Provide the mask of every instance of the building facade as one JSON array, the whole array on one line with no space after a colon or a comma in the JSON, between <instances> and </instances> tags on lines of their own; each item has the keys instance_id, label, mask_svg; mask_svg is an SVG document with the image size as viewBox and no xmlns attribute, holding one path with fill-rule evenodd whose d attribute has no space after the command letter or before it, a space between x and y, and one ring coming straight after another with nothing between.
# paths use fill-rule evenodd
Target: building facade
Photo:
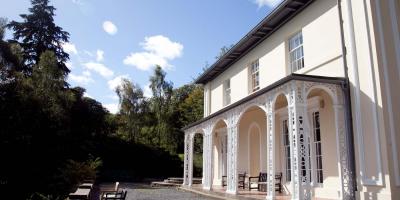
<instances>
[{"instance_id":1,"label":"building facade","mask_svg":"<svg viewBox=\"0 0 400 200\"><path fill-rule=\"evenodd\" d=\"M245 173L249 176L257 176L261 171L268 174L267 192L266 199L276 199L275 184L275 174L282 174L283 194L295 199L325 198L330 199L400 199L400 191L400 91L400 2L396 0L285 0L203 74L195 82L204 86L204 118L184 128L185 133L184 186L191 187L193 170L193 142L195 134L201 134L203 138L203 169L202 186L204 190L223 188L227 193L238 194L238 174ZM222 178L226 177L227 187L222 187Z\"/></svg>"}]
</instances>

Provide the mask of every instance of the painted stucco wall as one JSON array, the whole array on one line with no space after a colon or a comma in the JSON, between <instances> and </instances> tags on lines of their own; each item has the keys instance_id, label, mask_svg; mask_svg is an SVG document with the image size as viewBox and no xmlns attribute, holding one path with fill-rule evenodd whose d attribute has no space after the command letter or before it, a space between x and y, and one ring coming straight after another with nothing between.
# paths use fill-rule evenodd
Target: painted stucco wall
<instances>
[{"instance_id":1,"label":"painted stucco wall","mask_svg":"<svg viewBox=\"0 0 400 200\"><path fill-rule=\"evenodd\" d=\"M397 199L400 195L400 133L400 94L399 90L400 80L400 2L395 0L378 1L370 0L358 1L342 0L343 20L348 69L350 84L354 139L355 161L357 181L357 199ZM335 0L316 1L297 16L224 72L213 80L206 84L208 96L205 100L205 116L215 112L223 108L223 81L231 78L231 101L235 102L249 95L248 64L259 58L260 66L260 87L264 87L290 74L288 67L287 44L288 37L302 29L304 44L305 68L295 72L313 75L330 76L344 76L337 7ZM322 130L329 133L323 136L323 152L325 158L323 163L327 170L324 174L325 180L322 188L315 188L316 196L333 198L337 196L338 179L337 174L337 156L332 142L327 144L324 141L335 141L331 106L326 102L326 110L321 111ZM246 137L241 135L247 133L246 128L240 129L239 153L238 170L247 170L246 153ZM281 156L281 137L277 137L277 158ZM278 161L276 167L283 169L283 162ZM277 121L276 128L281 127Z\"/></svg>"},{"instance_id":2,"label":"painted stucco wall","mask_svg":"<svg viewBox=\"0 0 400 200\"><path fill-rule=\"evenodd\" d=\"M252 172L250 168L253 167L249 163L249 152L250 148L255 147L249 143L249 134L257 134L258 130L260 131L257 136L261 138L258 141L260 149L258 151L257 155L252 155L255 157L260 157L260 165L259 167L260 171L266 172L266 166L267 158L266 154L267 150L266 146L266 119L265 112L261 109L256 107L252 107L250 111L246 112L241 118L239 122L239 137L238 142L239 140L238 159L238 171L246 172L247 173L251 172L253 174L250 175L258 175L259 171L257 172Z\"/></svg>"},{"instance_id":3,"label":"painted stucco wall","mask_svg":"<svg viewBox=\"0 0 400 200\"><path fill-rule=\"evenodd\" d=\"M207 84L211 91L210 102L204 103L210 107L209 111L206 115L213 113L223 108L223 82L228 79L231 79L231 102L233 103L249 95L249 64L259 58L260 87L263 88L280 79L290 74L288 63L288 46L287 41L291 36L301 30L303 35L303 41L305 67L297 72L305 74L337 77L344 76L341 53L340 33L337 10L335 0L325 0L323 1L317 1L311 5L289 22L264 41L221 74Z\"/></svg>"},{"instance_id":4,"label":"painted stucco wall","mask_svg":"<svg viewBox=\"0 0 400 200\"><path fill-rule=\"evenodd\" d=\"M345 42L348 50L349 68L349 77L351 89L353 120L355 139L355 148L358 194L359 199L398 199L400 194L399 155L398 156L400 138L398 132L400 128L400 103L399 91L400 81L400 63L399 14L399 2L395 0L379 1L354 1L344 0L342 4L344 13Z\"/></svg>"}]
</instances>

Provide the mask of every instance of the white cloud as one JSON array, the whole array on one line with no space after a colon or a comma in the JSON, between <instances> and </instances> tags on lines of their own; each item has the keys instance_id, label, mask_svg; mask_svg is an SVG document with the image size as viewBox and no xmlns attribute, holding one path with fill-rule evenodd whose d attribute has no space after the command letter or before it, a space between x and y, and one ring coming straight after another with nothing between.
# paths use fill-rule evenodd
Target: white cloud
<instances>
[{"instance_id":1,"label":"white cloud","mask_svg":"<svg viewBox=\"0 0 400 200\"><path fill-rule=\"evenodd\" d=\"M103 23L103 27L104 31L111 35L115 35L116 34L118 30L116 26L110 21L104 21Z\"/></svg>"},{"instance_id":2,"label":"white cloud","mask_svg":"<svg viewBox=\"0 0 400 200\"><path fill-rule=\"evenodd\" d=\"M267 6L272 8L273 7L277 6L278 4L282 2L282 0L254 0L254 4L255 2L258 6L259 7Z\"/></svg>"},{"instance_id":3,"label":"white cloud","mask_svg":"<svg viewBox=\"0 0 400 200\"><path fill-rule=\"evenodd\" d=\"M107 97L113 100L117 100L115 101L119 100L119 97L117 95L113 94L114 95L108 95Z\"/></svg>"},{"instance_id":4,"label":"white cloud","mask_svg":"<svg viewBox=\"0 0 400 200\"><path fill-rule=\"evenodd\" d=\"M164 36L160 35L156 35L158 36L147 37L145 38L145 42L140 44L142 45L144 49L157 55L168 59L173 59L182 55L183 46L179 43L175 42L173 42L168 38Z\"/></svg>"},{"instance_id":5,"label":"white cloud","mask_svg":"<svg viewBox=\"0 0 400 200\"><path fill-rule=\"evenodd\" d=\"M67 53L71 54L72 53L76 55L78 52L74 44L72 43L66 42L68 43L63 43L62 46L63 50Z\"/></svg>"},{"instance_id":6,"label":"white cloud","mask_svg":"<svg viewBox=\"0 0 400 200\"><path fill-rule=\"evenodd\" d=\"M76 75L72 73L71 72L68 76L68 78L69 80L77 83L86 85L92 82L94 82L94 80L90 77L91 76L86 74L80 75Z\"/></svg>"},{"instance_id":7,"label":"white cloud","mask_svg":"<svg viewBox=\"0 0 400 200\"><path fill-rule=\"evenodd\" d=\"M144 71L148 70L156 65L160 65L161 67L166 68L171 67L171 66L165 58L159 56L152 53L146 52L141 52L139 53L132 53L127 57L125 58L123 62L127 65L131 65L135 66L139 69Z\"/></svg>"},{"instance_id":8,"label":"white cloud","mask_svg":"<svg viewBox=\"0 0 400 200\"><path fill-rule=\"evenodd\" d=\"M122 75L118 76L113 79L108 81L108 85L109 89L114 91L117 87L121 85L123 79L129 79L129 75Z\"/></svg>"},{"instance_id":9,"label":"white cloud","mask_svg":"<svg viewBox=\"0 0 400 200\"><path fill-rule=\"evenodd\" d=\"M84 66L88 69L94 71L98 73L102 76L106 78L111 78L114 74L115 73L103 64L101 63L92 62L89 62L84 64Z\"/></svg>"},{"instance_id":10,"label":"white cloud","mask_svg":"<svg viewBox=\"0 0 400 200\"><path fill-rule=\"evenodd\" d=\"M86 76L91 76L91 75L90 71L86 70L81 73Z\"/></svg>"},{"instance_id":11,"label":"white cloud","mask_svg":"<svg viewBox=\"0 0 400 200\"><path fill-rule=\"evenodd\" d=\"M93 53L89 52L91 51L85 50L84 49L84 53L89 56L92 57L93 57Z\"/></svg>"},{"instance_id":12,"label":"white cloud","mask_svg":"<svg viewBox=\"0 0 400 200\"><path fill-rule=\"evenodd\" d=\"M149 83L145 85L143 91L143 95L148 98L151 98L153 94L152 95L152 91L150 87L150 83Z\"/></svg>"},{"instance_id":13,"label":"white cloud","mask_svg":"<svg viewBox=\"0 0 400 200\"><path fill-rule=\"evenodd\" d=\"M119 104L117 103L113 103L109 104L103 104L104 107L112 113L115 114L119 111Z\"/></svg>"},{"instance_id":14,"label":"white cloud","mask_svg":"<svg viewBox=\"0 0 400 200\"><path fill-rule=\"evenodd\" d=\"M97 50L96 53L96 61L99 62L103 61L104 59L104 51L100 50Z\"/></svg>"},{"instance_id":15,"label":"white cloud","mask_svg":"<svg viewBox=\"0 0 400 200\"><path fill-rule=\"evenodd\" d=\"M136 67L141 70L148 70L156 65L160 65L164 69L170 68L173 66L168 62L174 59L182 56L183 52L183 45L177 42L173 42L167 37L160 35L155 35L157 36L146 37L144 42L140 43L145 51L140 52L132 53L123 60L123 63L127 65L131 65Z\"/></svg>"}]
</instances>

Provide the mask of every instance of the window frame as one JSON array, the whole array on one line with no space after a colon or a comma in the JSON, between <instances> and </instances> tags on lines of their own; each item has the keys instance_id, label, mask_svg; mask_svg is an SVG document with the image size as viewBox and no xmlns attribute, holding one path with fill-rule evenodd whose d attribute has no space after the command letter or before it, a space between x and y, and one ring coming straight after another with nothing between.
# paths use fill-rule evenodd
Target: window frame
<instances>
[{"instance_id":1,"label":"window frame","mask_svg":"<svg viewBox=\"0 0 400 200\"><path fill-rule=\"evenodd\" d=\"M255 59L257 60L252 61L249 66L250 76L250 93L254 92L260 89L260 80L259 69L260 71L259 59ZM257 70L254 70L255 69Z\"/></svg>"},{"instance_id":2,"label":"window frame","mask_svg":"<svg viewBox=\"0 0 400 200\"><path fill-rule=\"evenodd\" d=\"M314 155L310 158L313 159L312 170L313 172L314 170L312 182L315 186L323 187L324 177L323 156L322 149L322 143L321 122L321 113L319 109L312 109L314 110L310 110L311 116L311 124L312 134L310 138L310 140L312 148L312 155ZM315 125L315 119L316 113L318 113L319 126L318 129ZM319 130L319 141L316 141L317 138L316 131ZM317 145L319 145L319 155L317 150L317 148L318 150ZM321 168L319 168L318 163L320 163ZM320 181L319 175L321 175L321 179ZM318 173L321 172L321 174ZM311 152L311 147L310 150Z\"/></svg>"},{"instance_id":3,"label":"window frame","mask_svg":"<svg viewBox=\"0 0 400 200\"><path fill-rule=\"evenodd\" d=\"M231 104L231 79L229 78L230 79L226 79L223 83L223 105L226 106Z\"/></svg>"},{"instance_id":4,"label":"window frame","mask_svg":"<svg viewBox=\"0 0 400 200\"><path fill-rule=\"evenodd\" d=\"M292 170L291 161L292 158L290 157L291 153L290 139L289 124L289 120L287 116L283 117L282 117L280 121L281 131L281 138L283 151L282 151L284 155L283 154L284 170L285 180L283 180L287 183L290 183L291 181ZM286 121L286 135L284 132L284 124ZM287 144L285 144L286 138L287 136ZM289 177L288 175L289 173Z\"/></svg>"},{"instance_id":5,"label":"window frame","mask_svg":"<svg viewBox=\"0 0 400 200\"><path fill-rule=\"evenodd\" d=\"M288 46L288 65L291 73L293 73L302 69L304 69L304 50L303 45L304 47L304 40L303 35L301 30L300 30L288 38L287 42ZM296 44L297 40L295 39L299 39L299 43L297 46ZM296 45L295 47L292 47L292 45ZM299 57L294 57L297 56Z\"/></svg>"}]
</instances>

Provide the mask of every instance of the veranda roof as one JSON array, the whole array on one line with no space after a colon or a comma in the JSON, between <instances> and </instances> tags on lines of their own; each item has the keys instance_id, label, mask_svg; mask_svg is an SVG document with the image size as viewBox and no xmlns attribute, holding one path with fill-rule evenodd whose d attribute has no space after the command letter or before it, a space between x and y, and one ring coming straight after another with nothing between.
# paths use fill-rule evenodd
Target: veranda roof
<instances>
[{"instance_id":1,"label":"veranda roof","mask_svg":"<svg viewBox=\"0 0 400 200\"><path fill-rule=\"evenodd\" d=\"M183 131L202 123L210 119L223 113L236 107L259 96L272 90L293 80L313 82L324 83L339 85L344 86L347 84L348 81L349 80L343 77L333 77L319 76L299 74L292 73L292 74L281 79L273 83L268 86L257 91L238 101L233 103L206 117L200 120L190 124L182 129Z\"/></svg>"}]
</instances>

